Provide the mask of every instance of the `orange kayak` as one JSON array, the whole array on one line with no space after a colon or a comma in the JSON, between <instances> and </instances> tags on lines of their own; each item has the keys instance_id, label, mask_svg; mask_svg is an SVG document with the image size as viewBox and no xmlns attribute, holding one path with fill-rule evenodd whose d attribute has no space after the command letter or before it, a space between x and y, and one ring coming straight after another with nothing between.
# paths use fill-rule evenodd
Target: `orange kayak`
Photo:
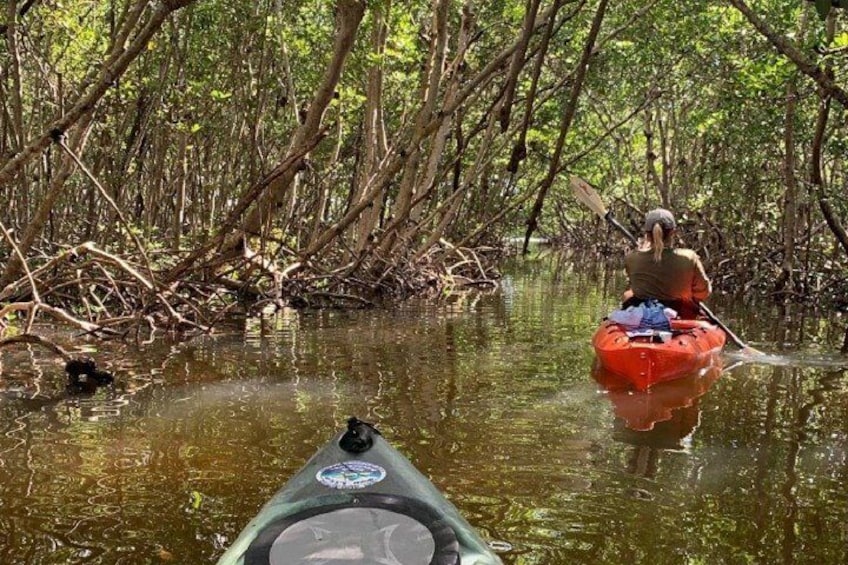
<instances>
[{"instance_id":1,"label":"orange kayak","mask_svg":"<svg viewBox=\"0 0 848 565\"><path fill-rule=\"evenodd\" d=\"M657 383L675 379L690 374L716 362L727 336L720 328L704 320L671 320L672 331L650 335L631 337L623 326L610 321L604 321L595 333L592 341L598 362L605 370L625 378L639 390L645 390Z\"/></svg>"}]
</instances>

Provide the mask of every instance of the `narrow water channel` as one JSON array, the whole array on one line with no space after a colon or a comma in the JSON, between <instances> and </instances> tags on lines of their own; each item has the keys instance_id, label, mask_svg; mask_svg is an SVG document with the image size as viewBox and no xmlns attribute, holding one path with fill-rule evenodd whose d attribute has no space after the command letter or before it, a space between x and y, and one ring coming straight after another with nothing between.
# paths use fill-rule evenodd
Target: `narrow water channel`
<instances>
[{"instance_id":1,"label":"narrow water channel","mask_svg":"<svg viewBox=\"0 0 848 565\"><path fill-rule=\"evenodd\" d=\"M622 285L602 271L588 272L549 257L515 266L495 292L459 294L436 302L410 301L392 310L287 312L265 319L236 322L220 335L180 344L101 346L96 356L118 375L117 387L86 398L65 396L60 365L36 350L3 350L0 396L0 563L213 563L261 506L352 414L377 424L387 438L433 481L510 564L621 563L846 563L848 554L848 378L829 322L807 319L805 332L775 333L787 320L769 319L769 312L733 310L725 319L760 348L778 353L765 364L738 363L732 352L723 362L729 371L716 371L641 395L619 390L593 377L590 338L599 320L612 308Z\"/></svg>"}]
</instances>

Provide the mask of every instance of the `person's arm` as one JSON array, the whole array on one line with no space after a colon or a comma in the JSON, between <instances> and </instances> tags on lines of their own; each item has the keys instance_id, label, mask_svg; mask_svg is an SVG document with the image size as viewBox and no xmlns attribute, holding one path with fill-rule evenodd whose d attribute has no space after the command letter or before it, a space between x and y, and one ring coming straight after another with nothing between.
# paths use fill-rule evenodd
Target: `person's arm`
<instances>
[{"instance_id":1,"label":"person's arm","mask_svg":"<svg viewBox=\"0 0 848 565\"><path fill-rule=\"evenodd\" d=\"M711 283L705 272L702 262L696 253L692 251L693 267L692 295L695 300L700 301L705 300L711 293Z\"/></svg>"}]
</instances>

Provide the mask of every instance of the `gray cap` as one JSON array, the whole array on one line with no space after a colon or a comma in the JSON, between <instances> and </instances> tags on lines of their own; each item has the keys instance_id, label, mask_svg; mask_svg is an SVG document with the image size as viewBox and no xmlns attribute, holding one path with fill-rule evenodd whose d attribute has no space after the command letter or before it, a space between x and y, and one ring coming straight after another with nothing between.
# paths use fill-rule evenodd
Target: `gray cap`
<instances>
[{"instance_id":1,"label":"gray cap","mask_svg":"<svg viewBox=\"0 0 848 565\"><path fill-rule=\"evenodd\" d=\"M655 224L659 223L664 231L676 229L676 222L672 213L668 210L662 208L658 208L648 212L645 217L643 228L645 232L651 232Z\"/></svg>"}]
</instances>

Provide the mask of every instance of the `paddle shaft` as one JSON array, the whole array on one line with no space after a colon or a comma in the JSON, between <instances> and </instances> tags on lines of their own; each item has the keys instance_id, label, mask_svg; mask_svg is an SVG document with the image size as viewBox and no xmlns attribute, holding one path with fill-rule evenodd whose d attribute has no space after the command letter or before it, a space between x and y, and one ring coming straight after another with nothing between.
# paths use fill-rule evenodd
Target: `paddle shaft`
<instances>
[{"instance_id":1,"label":"paddle shaft","mask_svg":"<svg viewBox=\"0 0 848 565\"><path fill-rule=\"evenodd\" d=\"M744 342L719 319L715 315L705 304L698 302L698 306L700 310L707 318L709 320L723 330L728 337L741 349L745 350L752 349Z\"/></svg>"},{"instance_id":2,"label":"paddle shaft","mask_svg":"<svg viewBox=\"0 0 848 565\"><path fill-rule=\"evenodd\" d=\"M620 231L634 246L638 246L638 241L634 235L623 225L616 220L609 210L604 216L605 220Z\"/></svg>"},{"instance_id":3,"label":"paddle shaft","mask_svg":"<svg viewBox=\"0 0 848 565\"><path fill-rule=\"evenodd\" d=\"M753 350L732 331L703 303L695 301L701 312L713 323L723 330L735 345L744 350ZM605 220L622 233L634 246L639 245L636 237L623 225L614 218L611 211L607 211L603 216Z\"/></svg>"}]
</instances>

